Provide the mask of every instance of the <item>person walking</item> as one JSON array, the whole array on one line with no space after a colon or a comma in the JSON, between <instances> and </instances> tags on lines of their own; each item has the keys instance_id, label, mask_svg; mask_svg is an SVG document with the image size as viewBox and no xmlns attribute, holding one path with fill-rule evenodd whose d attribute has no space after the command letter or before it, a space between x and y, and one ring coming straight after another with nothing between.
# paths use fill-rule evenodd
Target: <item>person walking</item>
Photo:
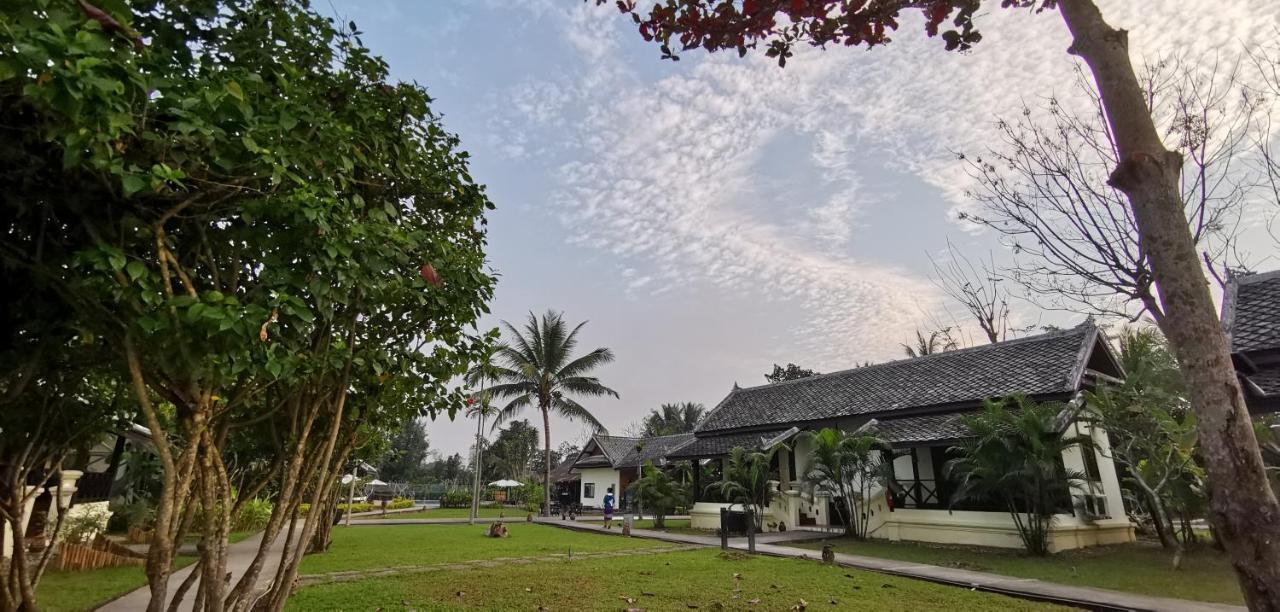
<instances>
[{"instance_id":1,"label":"person walking","mask_svg":"<svg viewBox=\"0 0 1280 612\"><path fill-rule=\"evenodd\" d=\"M612 525L615 502L614 488L611 485L607 490L607 492L603 499L604 525L605 529L611 529Z\"/></svg>"}]
</instances>

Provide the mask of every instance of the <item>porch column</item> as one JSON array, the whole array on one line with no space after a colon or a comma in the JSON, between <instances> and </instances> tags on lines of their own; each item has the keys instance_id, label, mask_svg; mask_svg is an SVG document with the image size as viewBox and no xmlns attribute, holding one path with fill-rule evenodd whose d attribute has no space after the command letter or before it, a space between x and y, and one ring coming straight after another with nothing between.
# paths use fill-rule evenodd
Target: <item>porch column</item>
<instances>
[{"instance_id":1,"label":"porch column","mask_svg":"<svg viewBox=\"0 0 1280 612\"><path fill-rule=\"evenodd\" d=\"M701 483L701 476L700 461L696 458L691 460L693 490L692 501L695 503L702 500L704 495Z\"/></svg>"}]
</instances>

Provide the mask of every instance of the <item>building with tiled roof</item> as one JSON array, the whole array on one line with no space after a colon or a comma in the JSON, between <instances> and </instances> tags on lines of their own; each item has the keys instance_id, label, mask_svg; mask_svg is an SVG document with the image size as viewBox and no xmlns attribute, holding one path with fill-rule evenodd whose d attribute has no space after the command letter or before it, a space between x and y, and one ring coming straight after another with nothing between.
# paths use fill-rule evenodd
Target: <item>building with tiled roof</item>
<instances>
[{"instance_id":1,"label":"building with tiled roof","mask_svg":"<svg viewBox=\"0 0 1280 612\"><path fill-rule=\"evenodd\" d=\"M1125 512L1117 474L1107 454L1107 435L1074 417L1083 409L1083 392L1101 381L1121 379L1124 374L1104 335L1090 320L1076 327L997 343L747 388L735 387L697 426L692 440L666 453L667 462L692 461L715 466L737 447L755 451L773 451L778 494L767 512L766 528L775 529L839 524L835 509L843 503L806 483L809 448L802 432L834 427L847 431L869 431L885 442L884 460L893 464L895 487L876 491L872 537L1012 547L1022 546L1007 510L978 503L954 503L950 496L956 487L943 476L954 445L969 435L964 417L981 409L988 399L1020 395L1039 402L1060 402L1064 407L1063 429L1092 436L1098 449L1072 449L1062 457L1066 467L1089 475L1055 523L1051 539L1054 550L1133 540L1133 529ZM690 513L694 527L716 527L722 502L714 501L714 489L695 481L699 499Z\"/></svg>"},{"instance_id":2,"label":"building with tiled roof","mask_svg":"<svg viewBox=\"0 0 1280 612\"><path fill-rule=\"evenodd\" d=\"M1280 270L1265 273L1233 276L1228 282L1224 297L1222 323L1229 340L1233 361L1240 376L1247 403L1251 411L1257 413L1280 411Z\"/></svg>"},{"instance_id":3,"label":"building with tiled roof","mask_svg":"<svg viewBox=\"0 0 1280 612\"><path fill-rule=\"evenodd\" d=\"M694 440L694 433L681 434L643 438L597 434L591 438L573 463L573 471L580 479L579 503L584 507L601 508L604 497L610 487L614 489L615 497L618 501L618 506L622 508L628 486L638 477L643 466L649 463L659 467L667 465L667 456Z\"/></svg>"}]
</instances>

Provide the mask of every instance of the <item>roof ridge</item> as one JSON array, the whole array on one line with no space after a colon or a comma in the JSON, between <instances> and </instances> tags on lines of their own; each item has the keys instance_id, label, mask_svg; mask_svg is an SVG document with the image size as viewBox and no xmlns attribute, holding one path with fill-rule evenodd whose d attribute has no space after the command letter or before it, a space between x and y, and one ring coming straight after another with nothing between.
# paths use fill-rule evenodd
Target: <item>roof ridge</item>
<instances>
[{"instance_id":1,"label":"roof ridge","mask_svg":"<svg viewBox=\"0 0 1280 612\"><path fill-rule=\"evenodd\" d=\"M1242 285L1272 280L1280 279L1280 269L1275 270L1241 275L1234 275L1231 279Z\"/></svg>"},{"instance_id":2,"label":"roof ridge","mask_svg":"<svg viewBox=\"0 0 1280 612\"><path fill-rule=\"evenodd\" d=\"M733 392L746 392L783 386L842 375L857 371L868 371L899 364L984 351L1008 346L1052 339L1075 334L1084 334L1098 327L1090 318L1071 328L1059 329L1039 334L1006 340L1000 342L952 350L915 357L910 357L874 364L789 380L736 389Z\"/></svg>"}]
</instances>

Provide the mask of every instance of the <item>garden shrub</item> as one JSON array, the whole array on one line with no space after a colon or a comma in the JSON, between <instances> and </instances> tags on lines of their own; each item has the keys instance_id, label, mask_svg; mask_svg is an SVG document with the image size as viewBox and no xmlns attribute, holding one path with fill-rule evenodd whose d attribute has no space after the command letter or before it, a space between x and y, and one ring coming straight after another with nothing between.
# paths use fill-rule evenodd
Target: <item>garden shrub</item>
<instances>
[{"instance_id":1,"label":"garden shrub","mask_svg":"<svg viewBox=\"0 0 1280 612\"><path fill-rule=\"evenodd\" d=\"M472 495L466 489L454 489L443 494L440 501L441 508L461 508L470 507Z\"/></svg>"},{"instance_id":2,"label":"garden shrub","mask_svg":"<svg viewBox=\"0 0 1280 612\"><path fill-rule=\"evenodd\" d=\"M505 507L502 502L494 501L490 501L483 504L482 507L489 509L501 509Z\"/></svg>"},{"instance_id":3,"label":"garden shrub","mask_svg":"<svg viewBox=\"0 0 1280 612\"><path fill-rule=\"evenodd\" d=\"M244 531L255 532L264 529L269 521L274 505L270 500L255 498L245 503L232 520L231 527L233 531Z\"/></svg>"},{"instance_id":4,"label":"garden shrub","mask_svg":"<svg viewBox=\"0 0 1280 612\"><path fill-rule=\"evenodd\" d=\"M89 544L97 534L104 532L107 526L110 511L104 506L94 505L86 505L71 508L64 520L60 537L63 541L79 544Z\"/></svg>"},{"instance_id":5,"label":"garden shrub","mask_svg":"<svg viewBox=\"0 0 1280 612\"><path fill-rule=\"evenodd\" d=\"M410 499L400 498L395 498L388 503L387 508L390 510L405 509L414 507L415 505L414 501Z\"/></svg>"}]
</instances>

